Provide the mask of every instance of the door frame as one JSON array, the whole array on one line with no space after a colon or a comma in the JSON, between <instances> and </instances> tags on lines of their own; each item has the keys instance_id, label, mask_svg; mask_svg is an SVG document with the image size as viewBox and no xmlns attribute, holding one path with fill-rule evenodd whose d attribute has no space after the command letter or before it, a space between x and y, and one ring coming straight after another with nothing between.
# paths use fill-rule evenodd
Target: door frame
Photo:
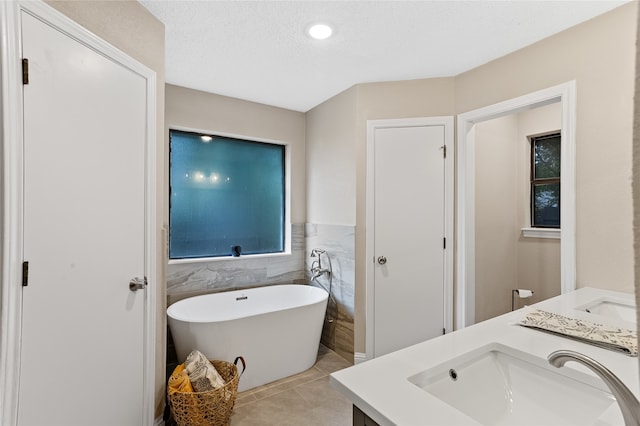
<instances>
[{"instance_id":1,"label":"door frame","mask_svg":"<svg viewBox=\"0 0 640 426\"><path fill-rule=\"evenodd\" d=\"M575 228L576 199L575 192L576 178L575 174L576 140L576 83L575 80L457 115L457 154L456 169L457 191L457 205L456 228L457 232L456 283L456 330L475 324L475 190L474 186L475 156L475 124L482 122L554 103L560 102L562 114L561 123L561 168L562 172L561 187L561 293L564 294L576 289L576 251Z\"/></svg>"},{"instance_id":2,"label":"door frame","mask_svg":"<svg viewBox=\"0 0 640 426\"><path fill-rule=\"evenodd\" d=\"M453 330L453 288L454 256L454 167L454 116L438 116L436 117L425 117L394 119L367 120L366 207L366 264L365 279L366 283L365 340L365 360L374 358L374 329L375 325L374 298L375 255L374 250L374 185L375 174L374 151L374 137L376 129L389 128L425 126L444 126L444 144L446 148L446 155L444 159L444 235L448 243L444 253L444 316L443 321L445 334Z\"/></svg>"},{"instance_id":3,"label":"door frame","mask_svg":"<svg viewBox=\"0 0 640 426\"><path fill-rule=\"evenodd\" d=\"M1 142L3 170L1 192L3 209L1 263L2 277L0 283L0 415L0 424L13 425L17 424L22 310L22 287L21 283L23 243L23 110L21 44L21 12L26 12L145 79L147 92L146 104L145 177L145 274L149 284L145 292L144 308L143 377L143 424L154 424L155 404L155 375L156 293L157 289L156 262L156 240L157 218L155 207L156 185L156 78L155 72L95 35L42 1L20 1L0 2L0 69L2 101L0 109L0 117L2 124Z\"/></svg>"}]
</instances>

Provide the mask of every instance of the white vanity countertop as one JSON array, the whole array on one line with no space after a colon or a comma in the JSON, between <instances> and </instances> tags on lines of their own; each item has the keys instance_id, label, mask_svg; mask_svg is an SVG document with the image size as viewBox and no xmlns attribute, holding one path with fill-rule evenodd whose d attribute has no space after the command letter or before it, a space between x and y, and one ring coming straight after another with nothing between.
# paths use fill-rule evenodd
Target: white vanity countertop
<instances>
[{"instance_id":1,"label":"white vanity countertop","mask_svg":"<svg viewBox=\"0 0 640 426\"><path fill-rule=\"evenodd\" d=\"M331 384L380 425L461 425L478 424L474 420L408 381L410 377L465 353L496 342L544 359L552 352L558 350L573 350L586 355L603 364L619 377L634 394L639 395L639 382L638 358L629 356L555 335L515 325L531 307L566 316L604 323L635 330L635 323L607 318L575 309L603 297L635 304L634 295L591 288L583 288L536 304L418 344L331 374L330 379ZM595 376L590 370L575 362L569 362L563 368L573 369ZM618 413L613 413L615 419L622 420Z\"/></svg>"}]
</instances>

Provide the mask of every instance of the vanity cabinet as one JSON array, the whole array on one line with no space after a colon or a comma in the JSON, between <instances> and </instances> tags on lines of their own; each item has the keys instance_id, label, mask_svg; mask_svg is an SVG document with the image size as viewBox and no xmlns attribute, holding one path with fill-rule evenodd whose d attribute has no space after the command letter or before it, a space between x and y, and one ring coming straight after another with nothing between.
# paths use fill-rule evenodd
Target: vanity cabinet
<instances>
[{"instance_id":1,"label":"vanity cabinet","mask_svg":"<svg viewBox=\"0 0 640 426\"><path fill-rule=\"evenodd\" d=\"M360 410L357 406L353 405L353 426L380 426L376 422L367 416L364 412Z\"/></svg>"}]
</instances>

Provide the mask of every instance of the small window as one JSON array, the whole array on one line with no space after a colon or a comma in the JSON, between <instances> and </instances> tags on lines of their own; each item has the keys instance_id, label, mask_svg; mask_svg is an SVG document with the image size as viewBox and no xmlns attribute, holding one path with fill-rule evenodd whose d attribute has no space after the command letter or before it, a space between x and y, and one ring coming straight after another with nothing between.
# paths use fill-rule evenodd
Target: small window
<instances>
[{"instance_id":1,"label":"small window","mask_svg":"<svg viewBox=\"0 0 640 426\"><path fill-rule=\"evenodd\" d=\"M170 259L201 258L284 252L285 243L285 146L281 145L212 135L206 135L174 130L170 130L170 220L169 243Z\"/></svg>"},{"instance_id":2,"label":"small window","mask_svg":"<svg viewBox=\"0 0 640 426\"><path fill-rule=\"evenodd\" d=\"M561 141L560 133L530 137L531 143L531 215L532 227L560 228L560 178L561 174L560 165Z\"/></svg>"}]
</instances>

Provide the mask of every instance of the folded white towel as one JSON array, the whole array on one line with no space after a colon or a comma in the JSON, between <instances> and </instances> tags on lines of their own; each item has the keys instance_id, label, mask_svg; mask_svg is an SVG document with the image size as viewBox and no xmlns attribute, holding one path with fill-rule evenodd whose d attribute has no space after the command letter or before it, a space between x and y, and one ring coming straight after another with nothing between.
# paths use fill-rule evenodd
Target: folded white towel
<instances>
[{"instance_id":1,"label":"folded white towel","mask_svg":"<svg viewBox=\"0 0 640 426\"><path fill-rule=\"evenodd\" d=\"M535 309L527 314L518 324L522 326L560 335L593 345L620 352L630 356L638 356L638 341L636 332L609 325L594 323L589 321L568 317L545 311Z\"/></svg>"},{"instance_id":2,"label":"folded white towel","mask_svg":"<svg viewBox=\"0 0 640 426\"><path fill-rule=\"evenodd\" d=\"M212 363L208 360L206 356L199 351L193 350L187 357L185 364L185 369L187 372L193 388L195 392L201 392L213 390L221 387L225 385L225 382L215 368Z\"/></svg>"}]
</instances>

